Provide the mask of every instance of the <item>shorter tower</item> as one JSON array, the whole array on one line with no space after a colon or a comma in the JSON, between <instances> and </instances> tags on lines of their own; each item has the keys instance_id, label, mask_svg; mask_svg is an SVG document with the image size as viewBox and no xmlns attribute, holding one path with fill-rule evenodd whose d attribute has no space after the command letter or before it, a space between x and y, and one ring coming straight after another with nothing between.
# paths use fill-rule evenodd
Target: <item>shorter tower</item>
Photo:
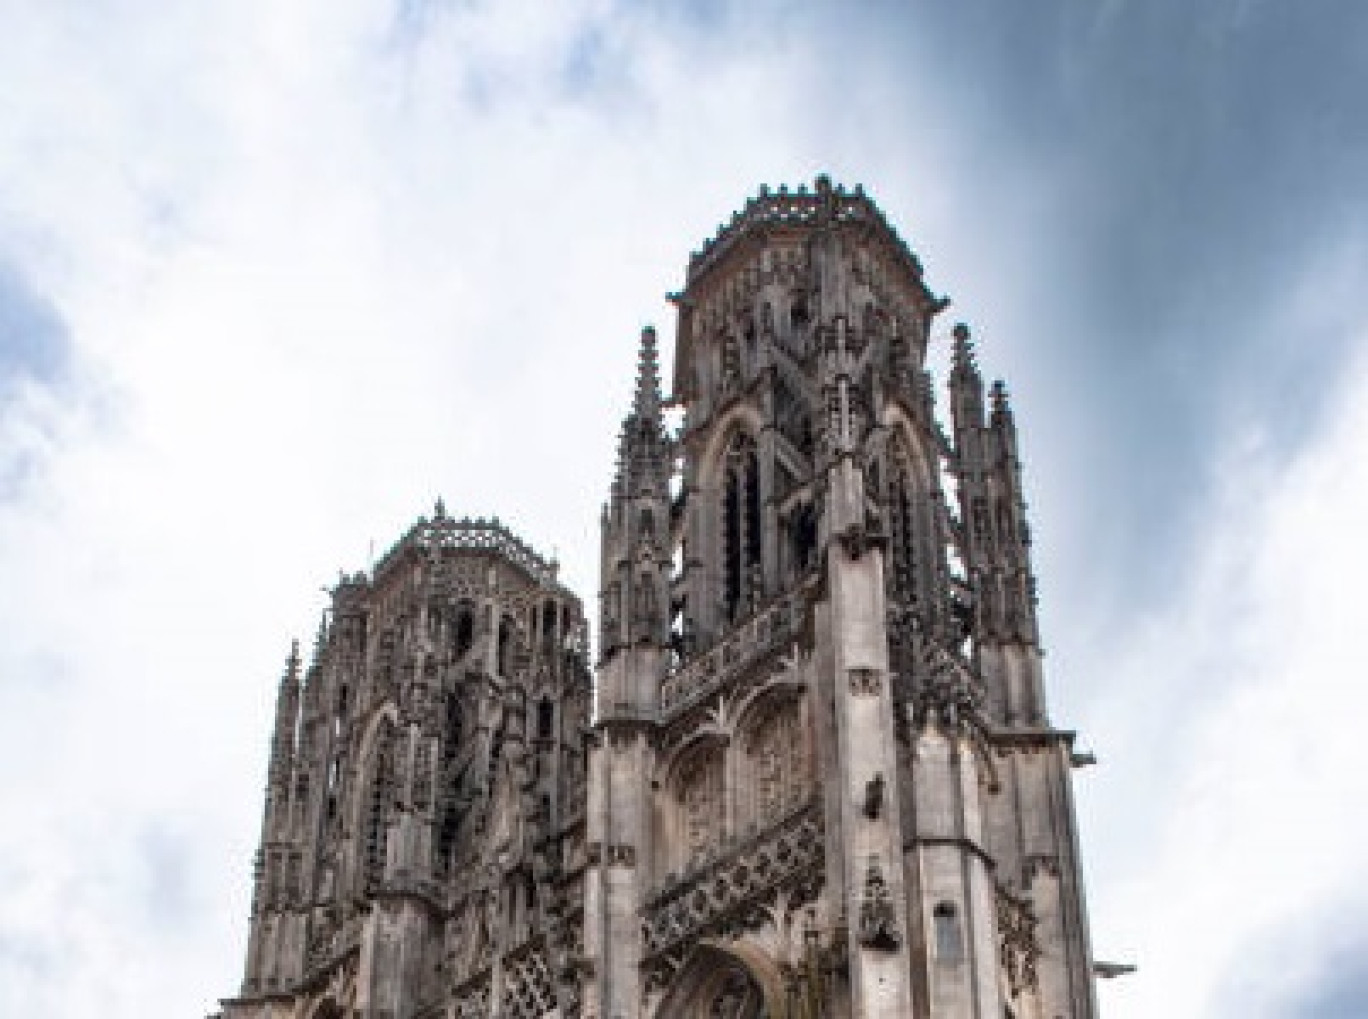
<instances>
[{"instance_id":1,"label":"shorter tower","mask_svg":"<svg viewBox=\"0 0 1368 1019\"><path fill-rule=\"evenodd\" d=\"M336 586L307 671L292 648L279 692L253 898L245 978L240 996L224 1002L224 1019L302 1019L530 1016L576 1013L579 1001L586 799L585 745L591 708L585 622L579 601L558 582L555 564L540 557L495 520L452 520L439 503L433 518L420 520L370 573L343 577Z\"/></svg>"}]
</instances>

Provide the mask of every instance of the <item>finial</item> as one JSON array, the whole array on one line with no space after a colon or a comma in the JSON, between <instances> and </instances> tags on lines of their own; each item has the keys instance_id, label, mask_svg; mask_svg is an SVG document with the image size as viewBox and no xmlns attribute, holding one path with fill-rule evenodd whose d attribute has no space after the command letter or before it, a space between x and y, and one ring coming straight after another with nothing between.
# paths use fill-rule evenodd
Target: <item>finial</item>
<instances>
[{"instance_id":1,"label":"finial","mask_svg":"<svg viewBox=\"0 0 1368 1019\"><path fill-rule=\"evenodd\" d=\"M434 521L446 520L446 510L444 500L439 496L436 500L434 510Z\"/></svg>"},{"instance_id":2,"label":"finial","mask_svg":"<svg viewBox=\"0 0 1368 1019\"><path fill-rule=\"evenodd\" d=\"M828 193L832 190L832 184L830 175L823 173L816 176L815 183L816 192L820 195L824 195Z\"/></svg>"},{"instance_id":3,"label":"finial","mask_svg":"<svg viewBox=\"0 0 1368 1019\"><path fill-rule=\"evenodd\" d=\"M1004 380L998 379L993 382L991 388L991 396L994 416L1010 415L1009 396Z\"/></svg>"},{"instance_id":4,"label":"finial","mask_svg":"<svg viewBox=\"0 0 1368 1019\"><path fill-rule=\"evenodd\" d=\"M975 371L974 350L970 330L967 324L960 322L953 327L952 334L954 343L953 348L953 363L956 370Z\"/></svg>"}]
</instances>

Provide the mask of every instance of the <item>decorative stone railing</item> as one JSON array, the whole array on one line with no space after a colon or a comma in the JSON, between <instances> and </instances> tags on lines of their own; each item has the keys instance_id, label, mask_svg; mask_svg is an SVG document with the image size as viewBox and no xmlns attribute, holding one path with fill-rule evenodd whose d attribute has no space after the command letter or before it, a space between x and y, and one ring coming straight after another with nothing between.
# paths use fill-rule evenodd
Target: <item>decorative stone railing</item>
<instances>
[{"instance_id":1,"label":"decorative stone railing","mask_svg":"<svg viewBox=\"0 0 1368 1019\"><path fill-rule=\"evenodd\" d=\"M793 592L772 603L735 629L714 647L690 659L667 675L662 685L661 696L661 714L666 715L706 695L721 686L762 655L786 645L793 640L801 623L803 604L801 592Z\"/></svg>"},{"instance_id":2,"label":"decorative stone railing","mask_svg":"<svg viewBox=\"0 0 1368 1019\"><path fill-rule=\"evenodd\" d=\"M455 519L447 516L440 505L432 520L421 518L386 554L375 568L374 575L379 576L408 548L415 547L428 552L438 549L463 549L493 551L523 570L540 583L551 587L558 583L558 564L541 556L515 535L496 518Z\"/></svg>"},{"instance_id":3,"label":"decorative stone railing","mask_svg":"<svg viewBox=\"0 0 1368 1019\"><path fill-rule=\"evenodd\" d=\"M882 213L857 184L853 192L839 186L833 187L827 177L817 178L815 191L809 191L805 185L792 192L783 186L775 193L765 187L726 223L722 224L715 235L691 256L687 276L691 284L723 257L739 238L756 226L808 226L826 222L868 224L887 236L896 250L906 261L914 276L920 280L923 273L921 264Z\"/></svg>"},{"instance_id":4,"label":"decorative stone railing","mask_svg":"<svg viewBox=\"0 0 1368 1019\"><path fill-rule=\"evenodd\" d=\"M798 893L797 898L814 896L822 878L824 845L817 805L809 802L771 829L735 844L702 866L670 882L650 899L642 911L646 956L663 959L702 936L724 935L763 925L769 915L765 909L780 888Z\"/></svg>"}]
</instances>

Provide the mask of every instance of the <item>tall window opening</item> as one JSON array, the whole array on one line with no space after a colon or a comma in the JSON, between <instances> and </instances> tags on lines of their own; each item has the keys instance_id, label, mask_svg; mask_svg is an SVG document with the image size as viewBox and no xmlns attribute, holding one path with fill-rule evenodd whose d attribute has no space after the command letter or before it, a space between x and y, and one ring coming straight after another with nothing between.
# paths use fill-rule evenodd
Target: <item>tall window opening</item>
<instances>
[{"instance_id":1,"label":"tall window opening","mask_svg":"<svg viewBox=\"0 0 1368 1019\"><path fill-rule=\"evenodd\" d=\"M389 810L394 794L394 732L392 723L387 719L382 722L376 739L373 772L365 822L365 877L367 886L375 886L383 879L386 860Z\"/></svg>"},{"instance_id":2,"label":"tall window opening","mask_svg":"<svg viewBox=\"0 0 1368 1019\"><path fill-rule=\"evenodd\" d=\"M723 492L724 614L729 621L737 619L760 598L763 579L760 571L762 548L762 524L759 461L752 439L738 434L728 452Z\"/></svg>"},{"instance_id":3,"label":"tall window opening","mask_svg":"<svg viewBox=\"0 0 1368 1019\"><path fill-rule=\"evenodd\" d=\"M513 637L513 625L511 620L506 616L500 620L498 631L497 660L497 671L500 676L507 678L510 672L512 643Z\"/></svg>"},{"instance_id":4,"label":"tall window opening","mask_svg":"<svg viewBox=\"0 0 1368 1019\"><path fill-rule=\"evenodd\" d=\"M537 715L537 734L539 739L548 740L552 739L554 735L554 705L549 698L543 697L538 704Z\"/></svg>"},{"instance_id":5,"label":"tall window opening","mask_svg":"<svg viewBox=\"0 0 1368 1019\"><path fill-rule=\"evenodd\" d=\"M457 659L464 657L472 647L474 638L474 622L473 613L467 608L462 608L458 613L455 621L454 638L454 651Z\"/></svg>"},{"instance_id":6,"label":"tall window opening","mask_svg":"<svg viewBox=\"0 0 1368 1019\"><path fill-rule=\"evenodd\" d=\"M740 601L741 589L741 506L740 479L735 471L729 470L726 476L723 517L725 573L724 578L724 599L725 613L728 619L735 618Z\"/></svg>"}]
</instances>

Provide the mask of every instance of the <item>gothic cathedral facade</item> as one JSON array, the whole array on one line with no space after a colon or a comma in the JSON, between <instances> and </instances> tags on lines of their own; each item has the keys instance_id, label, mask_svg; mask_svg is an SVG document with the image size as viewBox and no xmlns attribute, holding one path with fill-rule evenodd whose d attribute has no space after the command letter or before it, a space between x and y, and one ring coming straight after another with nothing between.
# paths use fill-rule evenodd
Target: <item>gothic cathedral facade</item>
<instances>
[{"instance_id":1,"label":"gothic cathedral facade","mask_svg":"<svg viewBox=\"0 0 1368 1019\"><path fill-rule=\"evenodd\" d=\"M926 356L934 319L947 305L927 288L919 262L868 197L818 180L814 190L760 192L692 258L679 294L671 397L663 395L655 331L643 332L634 401L622 429L617 470L603 514L597 676L591 684L586 617L553 567L496 522L451 519L439 504L372 571L340 581L308 670L293 653L280 689L243 991L224 1003L224 1019L1005 1019L1095 1019L1097 1012L1071 791L1072 735L1048 720L1016 427L1004 387L984 387L967 327L953 328L948 430L936 417Z\"/></svg>"}]
</instances>

